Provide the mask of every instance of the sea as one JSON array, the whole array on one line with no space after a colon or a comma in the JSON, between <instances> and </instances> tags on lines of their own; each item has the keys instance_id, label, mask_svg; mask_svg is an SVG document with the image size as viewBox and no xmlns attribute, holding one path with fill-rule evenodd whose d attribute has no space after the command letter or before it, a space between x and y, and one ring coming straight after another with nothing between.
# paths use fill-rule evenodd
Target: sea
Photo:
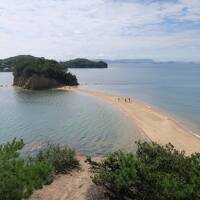
<instances>
[{"instance_id":1,"label":"sea","mask_svg":"<svg viewBox=\"0 0 200 200\"><path fill-rule=\"evenodd\" d=\"M0 143L11 141L14 137L25 140L27 152L32 153L50 143L66 145L86 155L104 155L110 152L120 149L127 151L136 151L136 146L135 142L144 138L132 124L126 116L109 103L95 97L85 95L72 92L66 92L53 90L37 91L29 91L16 88L12 86L13 76L11 72L1 72L0 77ZM200 136L200 65L191 63L110 63L106 69L69 69L69 71L75 74L78 78L81 87L87 88L93 90L105 92L117 95L125 96L145 102L150 105L169 115L189 128L196 134Z\"/></svg>"}]
</instances>

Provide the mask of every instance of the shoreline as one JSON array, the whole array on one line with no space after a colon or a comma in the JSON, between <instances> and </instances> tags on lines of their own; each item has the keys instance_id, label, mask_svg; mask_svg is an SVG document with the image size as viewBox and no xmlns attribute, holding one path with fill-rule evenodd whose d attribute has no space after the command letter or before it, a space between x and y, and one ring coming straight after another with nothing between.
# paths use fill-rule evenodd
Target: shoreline
<instances>
[{"instance_id":1,"label":"shoreline","mask_svg":"<svg viewBox=\"0 0 200 200\"><path fill-rule=\"evenodd\" d=\"M57 88L57 90L82 93L83 94L97 97L112 104L114 106L129 118L132 123L145 138L158 143L164 145L170 142L174 145L177 150L185 151L188 155L196 152L200 152L200 136L191 130L186 126L175 119L156 108L142 101L138 101L137 99L130 98L133 100L131 103L127 102L124 102L124 98L128 98L127 97L108 94L109 93L100 92L92 90L85 89L78 87L65 87L67 86L61 88ZM120 98L120 101L117 99Z\"/></svg>"}]
</instances>

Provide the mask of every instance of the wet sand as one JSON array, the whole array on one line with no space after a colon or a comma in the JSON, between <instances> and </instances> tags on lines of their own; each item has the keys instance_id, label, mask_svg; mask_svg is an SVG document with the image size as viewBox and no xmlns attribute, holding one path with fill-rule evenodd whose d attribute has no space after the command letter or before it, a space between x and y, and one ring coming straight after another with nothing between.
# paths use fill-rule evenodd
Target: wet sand
<instances>
[{"instance_id":1,"label":"wet sand","mask_svg":"<svg viewBox=\"0 0 200 200\"><path fill-rule=\"evenodd\" d=\"M110 103L121 111L126 115L127 115L132 122L145 137L150 140L158 143L164 145L170 142L179 150L185 150L186 154L190 154L196 152L200 152L200 139L196 136L188 129L178 122L164 114L158 111L152 107L142 102L132 99L130 103L129 102L125 102L125 98L128 99L127 97L117 96L81 88L69 87L63 87L58 90L77 92L87 95L95 96L99 98Z\"/></svg>"}]
</instances>

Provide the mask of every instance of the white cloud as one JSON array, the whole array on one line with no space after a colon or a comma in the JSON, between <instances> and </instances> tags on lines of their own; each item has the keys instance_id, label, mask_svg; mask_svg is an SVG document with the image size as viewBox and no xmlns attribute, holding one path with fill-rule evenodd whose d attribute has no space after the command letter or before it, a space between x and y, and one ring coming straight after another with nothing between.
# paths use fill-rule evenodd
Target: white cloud
<instances>
[{"instance_id":1,"label":"white cloud","mask_svg":"<svg viewBox=\"0 0 200 200\"><path fill-rule=\"evenodd\" d=\"M55 0L0 0L0 57L5 57L20 54L30 54L60 59L67 59L73 57L85 57L96 58L100 57L109 58L132 58L136 57L140 58L149 57L155 58L160 60L165 59L200 60L198 56L187 49L200 49L200 41L199 36L200 28L191 26L188 31L186 24L195 22L200 24L200 0L181 0L175 3L166 0L161 3L161 1L154 1L150 3L134 0L130 1L114 0ZM171 23L176 23L176 29L170 30ZM165 55L167 51L168 55Z\"/></svg>"}]
</instances>

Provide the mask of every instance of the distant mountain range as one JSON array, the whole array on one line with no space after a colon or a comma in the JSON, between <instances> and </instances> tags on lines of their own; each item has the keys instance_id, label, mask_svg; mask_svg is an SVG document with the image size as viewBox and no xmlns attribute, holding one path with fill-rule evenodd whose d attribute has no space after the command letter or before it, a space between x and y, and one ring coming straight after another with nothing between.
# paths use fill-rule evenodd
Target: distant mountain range
<instances>
[{"instance_id":1,"label":"distant mountain range","mask_svg":"<svg viewBox=\"0 0 200 200\"><path fill-rule=\"evenodd\" d=\"M179 64L196 64L200 65L200 63L191 62L171 61L160 61L162 62L155 61L152 59L114 59L116 60L103 59L103 61L99 60L90 60L82 58L77 58L77 59L66 61L59 62L65 67L63 68L108 68L107 63L110 64L114 63L135 64ZM28 55L19 55L17 56L16 56L4 59L0 59L0 71L12 71L13 68L18 60L22 59L26 59L35 58L34 56Z\"/></svg>"},{"instance_id":2,"label":"distant mountain range","mask_svg":"<svg viewBox=\"0 0 200 200\"><path fill-rule=\"evenodd\" d=\"M150 59L117 59L115 60L104 60L105 62L110 63L156 63L154 60Z\"/></svg>"},{"instance_id":3,"label":"distant mountain range","mask_svg":"<svg viewBox=\"0 0 200 200\"><path fill-rule=\"evenodd\" d=\"M125 63L129 64L128 63L138 64L142 63L140 64L146 64L144 63L149 64L200 64L200 63L193 62L179 61L155 61L152 59L118 59L114 60L104 59L105 62L110 63Z\"/></svg>"}]
</instances>

